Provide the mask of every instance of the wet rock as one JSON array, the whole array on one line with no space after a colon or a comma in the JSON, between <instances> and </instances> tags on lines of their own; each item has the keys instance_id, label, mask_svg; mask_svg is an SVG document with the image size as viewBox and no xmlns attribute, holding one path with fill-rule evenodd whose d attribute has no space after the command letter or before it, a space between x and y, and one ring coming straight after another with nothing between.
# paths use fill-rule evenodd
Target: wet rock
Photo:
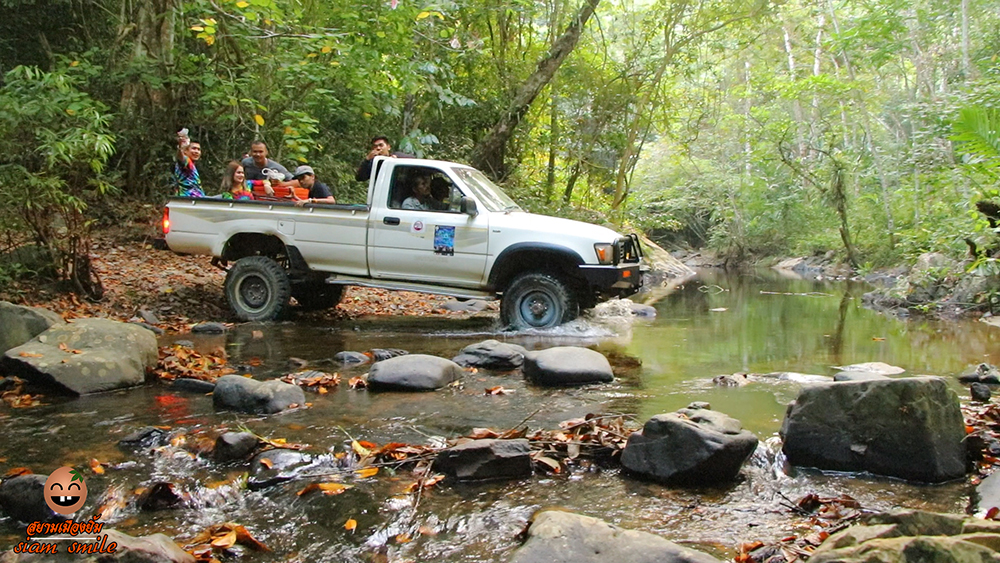
<instances>
[{"instance_id":1,"label":"wet rock","mask_svg":"<svg viewBox=\"0 0 1000 563\"><path fill-rule=\"evenodd\" d=\"M163 445L167 442L167 432L162 429L150 426L147 426L130 434L119 440L118 445L121 448L127 450L136 450L157 447Z\"/></svg>"},{"instance_id":2,"label":"wet rock","mask_svg":"<svg viewBox=\"0 0 1000 563\"><path fill-rule=\"evenodd\" d=\"M400 349L371 349L368 353L375 362L383 361L392 358L406 355L410 352Z\"/></svg>"},{"instance_id":3,"label":"wet rock","mask_svg":"<svg viewBox=\"0 0 1000 563\"><path fill-rule=\"evenodd\" d=\"M0 327L4 327L0 332L0 355L8 350L22 345L53 326L63 324L63 319L56 313L40 308L19 306L5 301L0 301Z\"/></svg>"},{"instance_id":4,"label":"wet rock","mask_svg":"<svg viewBox=\"0 0 1000 563\"><path fill-rule=\"evenodd\" d=\"M994 365L983 363L977 366L973 371L961 374L958 378L962 383L973 383L975 382L987 384L1000 384L1000 371Z\"/></svg>"},{"instance_id":5,"label":"wet rock","mask_svg":"<svg viewBox=\"0 0 1000 563\"><path fill-rule=\"evenodd\" d=\"M211 393L214 391L216 384L212 382L193 378L177 378L172 382L171 387L177 390L201 394L206 394Z\"/></svg>"},{"instance_id":6,"label":"wet rock","mask_svg":"<svg viewBox=\"0 0 1000 563\"><path fill-rule=\"evenodd\" d=\"M745 373L736 373L731 375L726 374L713 377L712 382L715 386L724 387L738 387L745 386L749 381L748 375Z\"/></svg>"},{"instance_id":7,"label":"wet rock","mask_svg":"<svg viewBox=\"0 0 1000 563\"><path fill-rule=\"evenodd\" d=\"M896 375L904 373L907 370L881 362L866 362L868 363L854 364L847 366L834 366L834 369L838 369L844 372L867 372L885 375Z\"/></svg>"},{"instance_id":8,"label":"wet rock","mask_svg":"<svg viewBox=\"0 0 1000 563\"><path fill-rule=\"evenodd\" d=\"M217 437L213 451L213 456L216 461L221 463L246 459L255 451L258 445L258 438L253 434L246 432L227 432Z\"/></svg>"},{"instance_id":9,"label":"wet rock","mask_svg":"<svg viewBox=\"0 0 1000 563\"><path fill-rule=\"evenodd\" d=\"M49 508L45 501L44 488L48 475L29 474L6 479L0 484L0 508L7 516L24 523L30 523L35 521L46 522L55 522L65 520L65 517L56 513Z\"/></svg>"},{"instance_id":10,"label":"wet rock","mask_svg":"<svg viewBox=\"0 0 1000 563\"><path fill-rule=\"evenodd\" d=\"M805 387L787 409L780 433L783 439L783 450L791 464L841 471L864 471L922 482L940 482L961 477L965 472L965 427L957 395L940 377L922 376L913 378L830 383Z\"/></svg>"},{"instance_id":11,"label":"wet rock","mask_svg":"<svg viewBox=\"0 0 1000 563\"><path fill-rule=\"evenodd\" d=\"M472 300L460 301L455 300L446 302L441 305L441 308L447 311L458 312L479 312L484 310L488 307L488 303L486 301L473 299Z\"/></svg>"},{"instance_id":12,"label":"wet rock","mask_svg":"<svg viewBox=\"0 0 1000 563\"><path fill-rule=\"evenodd\" d=\"M161 481L152 484L136 498L136 504L142 511L157 511L178 508L184 506L186 501L186 495L182 493L178 493L174 484L169 482Z\"/></svg>"},{"instance_id":13,"label":"wet rock","mask_svg":"<svg viewBox=\"0 0 1000 563\"><path fill-rule=\"evenodd\" d=\"M637 317L648 318L653 318L657 316L657 312L655 308L651 306L642 304L635 303L631 303L630 308L633 315Z\"/></svg>"},{"instance_id":14,"label":"wet rock","mask_svg":"<svg viewBox=\"0 0 1000 563\"><path fill-rule=\"evenodd\" d=\"M852 563L872 562L925 563L963 563L1000 561L1000 523L955 515L934 513L912 510L900 511L873 515L863 519L863 524L854 525L827 538L811 555L810 562L831 563L835 562Z\"/></svg>"},{"instance_id":15,"label":"wet rock","mask_svg":"<svg viewBox=\"0 0 1000 563\"><path fill-rule=\"evenodd\" d=\"M696 401L689 404L685 409L692 410L706 409L710 410L711 408L710 403L702 401Z\"/></svg>"},{"instance_id":16,"label":"wet rock","mask_svg":"<svg viewBox=\"0 0 1000 563\"><path fill-rule=\"evenodd\" d=\"M140 316L144 322L150 325L157 325L161 322L159 318L151 311L145 308L140 308L139 313Z\"/></svg>"},{"instance_id":17,"label":"wet rock","mask_svg":"<svg viewBox=\"0 0 1000 563\"><path fill-rule=\"evenodd\" d=\"M841 371L834 375L833 379L835 382L856 381L885 380L890 378L877 373L866 371Z\"/></svg>"},{"instance_id":18,"label":"wet rock","mask_svg":"<svg viewBox=\"0 0 1000 563\"><path fill-rule=\"evenodd\" d=\"M296 450L286 449L272 449L257 454L251 462L250 473L247 486L252 491L260 490L269 487L297 478L305 469L314 466L312 457Z\"/></svg>"},{"instance_id":19,"label":"wet rock","mask_svg":"<svg viewBox=\"0 0 1000 563\"><path fill-rule=\"evenodd\" d=\"M991 390L986 384L980 383L972 383L970 386L970 392L972 400L985 403L991 401Z\"/></svg>"},{"instance_id":20,"label":"wet rock","mask_svg":"<svg viewBox=\"0 0 1000 563\"><path fill-rule=\"evenodd\" d=\"M101 536L106 535L105 546L115 543L115 552L88 555L70 554L65 551L65 543L59 553L43 555L23 553L19 555L10 550L0 558L0 563L60 563L64 562L85 563L196 563L196 558L183 550L167 536L159 533L146 536L136 537L130 536L116 530L104 528L101 532ZM90 543L87 539L80 543Z\"/></svg>"},{"instance_id":21,"label":"wet rock","mask_svg":"<svg viewBox=\"0 0 1000 563\"><path fill-rule=\"evenodd\" d=\"M134 322L134 321L130 323L144 328L152 332L158 336L162 335L166 332L164 330L158 327L150 325L144 322Z\"/></svg>"},{"instance_id":22,"label":"wet rock","mask_svg":"<svg viewBox=\"0 0 1000 563\"><path fill-rule=\"evenodd\" d=\"M786 381L803 384L822 383L832 382L833 378L829 376L810 374L806 374L794 372L775 372L766 375L774 377L781 381Z\"/></svg>"},{"instance_id":23,"label":"wet rock","mask_svg":"<svg viewBox=\"0 0 1000 563\"><path fill-rule=\"evenodd\" d=\"M227 409L245 413L258 413L271 414L279 412L293 406L301 406L305 404L305 395L300 387L277 380L259 381L249 378L233 375L226 375L218 379L213 394L213 405L218 409Z\"/></svg>"},{"instance_id":24,"label":"wet rock","mask_svg":"<svg viewBox=\"0 0 1000 563\"><path fill-rule=\"evenodd\" d=\"M756 449L758 440L752 433L743 429L739 421L719 412L705 409L682 409L674 413L657 415L646 422L642 431L631 434L621 456L622 465L629 471L640 476L663 482L687 485L706 485L729 482L736 478L743 464Z\"/></svg>"},{"instance_id":25,"label":"wet rock","mask_svg":"<svg viewBox=\"0 0 1000 563\"><path fill-rule=\"evenodd\" d=\"M604 383L613 381L614 377L609 361L599 352L581 347L554 347L545 350L530 352L526 355L523 369L525 376L536 384L548 386L570 386L601 382Z\"/></svg>"},{"instance_id":26,"label":"wet rock","mask_svg":"<svg viewBox=\"0 0 1000 563\"><path fill-rule=\"evenodd\" d=\"M7 351L2 362L3 368L33 384L66 394L81 395L141 385L145 380L146 370L155 367L157 360L157 346L155 336L149 331L132 324L97 318L88 318L69 323L55 325L25 344Z\"/></svg>"},{"instance_id":27,"label":"wet rock","mask_svg":"<svg viewBox=\"0 0 1000 563\"><path fill-rule=\"evenodd\" d=\"M429 391L441 388L460 378L462 374L462 368L452 361L434 356L421 354L413 354L389 359L375 363L370 369L367 382L370 390L392 390Z\"/></svg>"},{"instance_id":28,"label":"wet rock","mask_svg":"<svg viewBox=\"0 0 1000 563\"><path fill-rule=\"evenodd\" d=\"M224 323L214 322L206 322L194 325L191 329L191 333L202 334L225 334L228 330Z\"/></svg>"},{"instance_id":29,"label":"wet rock","mask_svg":"<svg viewBox=\"0 0 1000 563\"><path fill-rule=\"evenodd\" d=\"M338 362L345 365L358 365L367 363L372 360L366 355L360 352L352 351L342 351L334 355L333 359Z\"/></svg>"},{"instance_id":30,"label":"wet rock","mask_svg":"<svg viewBox=\"0 0 1000 563\"><path fill-rule=\"evenodd\" d=\"M475 367L498 370L513 370L521 367L527 352L522 346L503 343L493 339L466 346L452 361L464 367Z\"/></svg>"},{"instance_id":31,"label":"wet rock","mask_svg":"<svg viewBox=\"0 0 1000 563\"><path fill-rule=\"evenodd\" d=\"M708 555L676 544L658 536L645 532L623 529L595 518L556 510L546 510L535 514L527 531L527 541L513 553L510 563L604 563L612 562L629 563L719 563L716 559Z\"/></svg>"},{"instance_id":32,"label":"wet rock","mask_svg":"<svg viewBox=\"0 0 1000 563\"><path fill-rule=\"evenodd\" d=\"M435 460L435 468L454 476L460 480L490 480L529 478L533 473L530 455L530 446L527 439L502 440L498 439L482 439L469 441L440 452Z\"/></svg>"}]
</instances>

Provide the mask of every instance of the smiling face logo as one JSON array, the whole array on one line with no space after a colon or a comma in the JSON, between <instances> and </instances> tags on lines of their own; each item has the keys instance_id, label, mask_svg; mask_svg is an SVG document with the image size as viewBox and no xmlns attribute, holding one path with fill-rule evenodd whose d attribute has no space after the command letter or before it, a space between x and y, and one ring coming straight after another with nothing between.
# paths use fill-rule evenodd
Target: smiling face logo
<instances>
[{"instance_id":1,"label":"smiling face logo","mask_svg":"<svg viewBox=\"0 0 1000 563\"><path fill-rule=\"evenodd\" d=\"M45 483L44 494L46 503L54 512L64 515L72 514L82 508L87 498L87 487L80 472L70 467L62 467L51 473Z\"/></svg>"}]
</instances>

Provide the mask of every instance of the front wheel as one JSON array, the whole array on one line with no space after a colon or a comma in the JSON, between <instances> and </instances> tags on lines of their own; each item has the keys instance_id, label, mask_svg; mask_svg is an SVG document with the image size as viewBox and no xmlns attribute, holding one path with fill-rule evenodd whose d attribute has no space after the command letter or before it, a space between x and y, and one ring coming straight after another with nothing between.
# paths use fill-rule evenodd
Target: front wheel
<instances>
[{"instance_id":1,"label":"front wheel","mask_svg":"<svg viewBox=\"0 0 1000 563\"><path fill-rule=\"evenodd\" d=\"M243 321L267 321L277 319L288 305L291 294L291 284L283 267L271 258L260 256L250 256L238 260L229 270L224 284L225 293L230 306L236 317Z\"/></svg>"},{"instance_id":2,"label":"front wheel","mask_svg":"<svg viewBox=\"0 0 1000 563\"><path fill-rule=\"evenodd\" d=\"M567 284L550 273L524 273L514 279L504 293L501 302L501 322L516 329L529 328L551 328L575 319L579 313L579 306Z\"/></svg>"}]
</instances>

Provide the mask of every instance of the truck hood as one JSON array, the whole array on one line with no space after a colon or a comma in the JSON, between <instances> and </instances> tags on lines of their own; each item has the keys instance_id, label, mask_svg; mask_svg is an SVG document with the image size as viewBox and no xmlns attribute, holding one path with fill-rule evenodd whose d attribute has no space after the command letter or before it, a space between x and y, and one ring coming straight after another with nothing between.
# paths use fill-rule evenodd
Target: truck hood
<instances>
[{"instance_id":1,"label":"truck hood","mask_svg":"<svg viewBox=\"0 0 1000 563\"><path fill-rule=\"evenodd\" d=\"M490 215L490 229L502 229L507 235L517 238L518 233L523 233L526 240L537 241L541 239L555 244L572 241L592 249L594 243L612 243L622 236L618 233L608 228L591 224L567 219L522 212L515 212L509 213L497 212ZM543 239L538 235L553 235ZM565 246L574 246L569 243Z\"/></svg>"}]
</instances>

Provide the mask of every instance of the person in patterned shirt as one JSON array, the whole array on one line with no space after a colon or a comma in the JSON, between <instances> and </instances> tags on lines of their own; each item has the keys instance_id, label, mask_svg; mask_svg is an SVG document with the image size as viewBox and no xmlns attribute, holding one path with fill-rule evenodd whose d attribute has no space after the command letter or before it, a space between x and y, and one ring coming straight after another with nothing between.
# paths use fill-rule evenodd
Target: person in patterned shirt
<instances>
[{"instance_id":1,"label":"person in patterned shirt","mask_svg":"<svg viewBox=\"0 0 1000 563\"><path fill-rule=\"evenodd\" d=\"M178 149L173 174L173 179L177 195L183 197L194 197L201 198L205 196L201 186L201 182L196 163L200 159L201 153L200 143L189 138L187 128L178 131Z\"/></svg>"},{"instance_id":2,"label":"person in patterned shirt","mask_svg":"<svg viewBox=\"0 0 1000 563\"><path fill-rule=\"evenodd\" d=\"M226 174L222 181L222 192L221 196L223 199L242 200L254 200L252 192L248 187L245 177L244 167L238 161L231 161L227 166Z\"/></svg>"}]
</instances>

